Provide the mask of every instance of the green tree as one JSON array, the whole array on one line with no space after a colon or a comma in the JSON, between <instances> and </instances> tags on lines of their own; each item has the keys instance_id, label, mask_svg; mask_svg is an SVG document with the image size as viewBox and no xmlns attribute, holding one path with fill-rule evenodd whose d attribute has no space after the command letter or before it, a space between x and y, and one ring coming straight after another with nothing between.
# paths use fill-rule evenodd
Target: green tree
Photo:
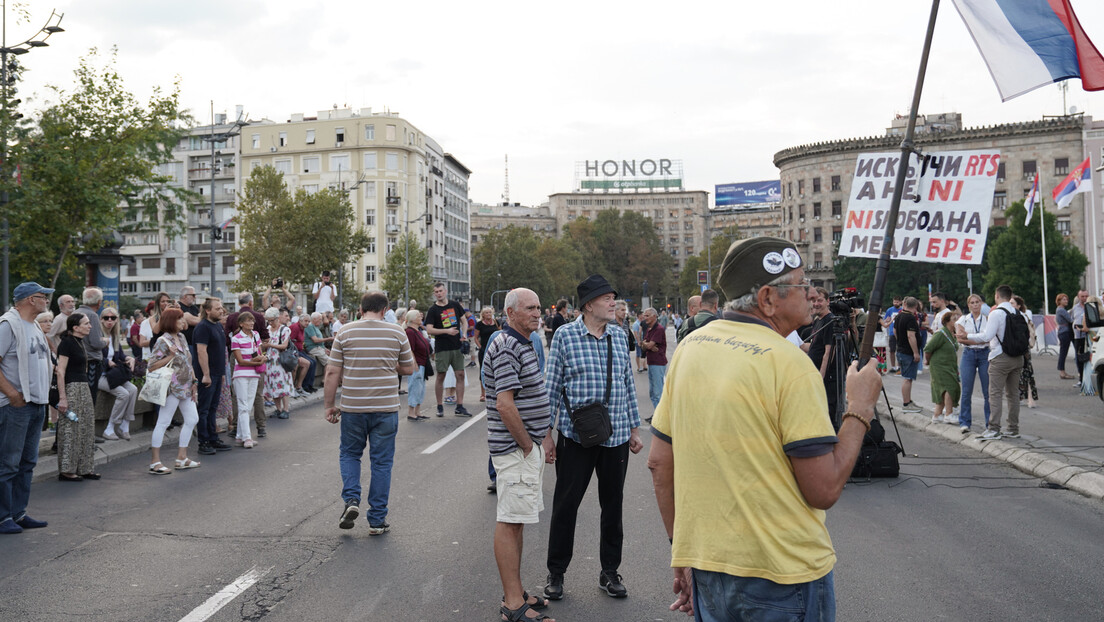
<instances>
[{"instance_id":1,"label":"green tree","mask_svg":"<svg viewBox=\"0 0 1104 622\"><path fill-rule=\"evenodd\" d=\"M622 297L638 299L642 292L643 283L647 280L649 295L655 298L661 296L677 296L672 270L675 260L662 249L652 220L638 213L608 209L598 213L594 221L579 219L565 226L563 239L577 251L583 259L586 274L602 274L618 291Z\"/></svg>"},{"instance_id":2,"label":"green tree","mask_svg":"<svg viewBox=\"0 0 1104 622\"><path fill-rule=\"evenodd\" d=\"M543 265L550 277L550 288L546 291L536 291L544 308L550 306L558 299L564 297L570 298L576 291L576 287L587 275L583 258L574 247L562 240L551 238L546 238L541 241L536 254L537 261Z\"/></svg>"},{"instance_id":3,"label":"green tree","mask_svg":"<svg viewBox=\"0 0 1104 622\"><path fill-rule=\"evenodd\" d=\"M389 298L400 302L399 306L405 307L411 298L417 300L423 309L432 299L433 279L430 271L428 250L417 238L414 233L409 231L399 237L391 253L387 256L385 265L381 273L381 286L388 294ZM403 299L407 281L407 248L409 248L409 295Z\"/></svg>"},{"instance_id":4,"label":"green tree","mask_svg":"<svg viewBox=\"0 0 1104 622\"><path fill-rule=\"evenodd\" d=\"M190 119L179 107L179 86L166 95L156 88L145 105L127 90L115 67L115 49L100 67L98 53L94 48L75 71L77 85L72 92L52 87L56 102L46 107L34 122L20 127L9 115L0 120L0 129L9 142L8 156L19 166L19 176L0 175L0 187L8 191L11 201L4 209L18 243L12 246L11 271L20 277L48 280L53 285L65 269L76 269L75 253L100 248L110 233L143 212L147 221L158 222L172 234L183 232L187 202L194 193L170 185L171 176L159 173L159 165L173 161L172 152Z\"/></svg>"},{"instance_id":5,"label":"green tree","mask_svg":"<svg viewBox=\"0 0 1104 622\"><path fill-rule=\"evenodd\" d=\"M1040 216L1044 210L1036 209L1030 224L1024 225L1026 212L1022 201L1017 201L1006 210L1007 228L999 237L992 238L986 249L986 269L981 294L992 303L992 293L1000 284L1010 285L1014 293L1022 296L1029 309L1043 309L1042 246L1040 238ZM1089 262L1086 256L1056 229L1057 215L1045 211L1044 233L1046 244L1048 294L1051 303L1058 292L1065 292L1073 298L1080 287L1080 281Z\"/></svg>"},{"instance_id":6,"label":"green tree","mask_svg":"<svg viewBox=\"0 0 1104 622\"><path fill-rule=\"evenodd\" d=\"M547 305L544 293L552 292L552 280L546 267L537 257L542 240L530 229L511 225L502 229L490 231L472 252L473 295L483 304L490 304L493 293L497 290L506 290L523 287L536 291L543 304ZM504 297L500 294L494 297L495 306L500 307Z\"/></svg>"},{"instance_id":7,"label":"green tree","mask_svg":"<svg viewBox=\"0 0 1104 622\"><path fill-rule=\"evenodd\" d=\"M240 246L235 252L239 273L235 288L251 291L263 290L276 277L282 277L287 283L304 285L314 282L323 270L333 270L354 260L364 253L370 242L369 234L361 227L354 228L354 211L346 193L328 189L311 195L301 188L292 195L285 186L282 173L269 166L253 169L237 205L240 241Z\"/></svg>"},{"instance_id":8,"label":"green tree","mask_svg":"<svg viewBox=\"0 0 1104 622\"><path fill-rule=\"evenodd\" d=\"M720 297L720 302L722 306L727 300L723 292L716 285L717 275L729 247L732 243L742 237L737 225L731 225L712 237L710 244L710 249L701 251L693 257L689 258L679 277L678 288L679 294L685 299L700 293L701 289L696 275L699 270L708 270L710 274L710 280Z\"/></svg>"}]
</instances>

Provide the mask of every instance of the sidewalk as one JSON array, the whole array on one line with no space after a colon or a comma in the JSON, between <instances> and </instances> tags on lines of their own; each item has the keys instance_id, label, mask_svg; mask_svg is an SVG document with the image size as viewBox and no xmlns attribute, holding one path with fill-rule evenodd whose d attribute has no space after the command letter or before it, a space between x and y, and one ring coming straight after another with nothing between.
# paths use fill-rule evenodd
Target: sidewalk
<instances>
[{"instance_id":1,"label":"sidewalk","mask_svg":"<svg viewBox=\"0 0 1104 622\"><path fill-rule=\"evenodd\" d=\"M95 465L101 465L137 454L151 451L153 429L144 428L131 431L132 440L106 440L95 445ZM32 477L34 482L55 478L59 472L56 452L50 450L55 438L53 431L43 432L40 444L38 461ZM290 400L290 413L321 402L324 396L321 386L318 391L304 398ZM178 426L165 432L163 447L172 449L171 455L175 456L175 448L179 439L180 427ZM270 418L276 411L266 407L266 413ZM140 417L136 417L136 422L140 421Z\"/></svg>"},{"instance_id":2,"label":"sidewalk","mask_svg":"<svg viewBox=\"0 0 1104 622\"><path fill-rule=\"evenodd\" d=\"M975 382L972 398L973 426L969 434L963 434L958 425L931 423L932 408L929 376L926 369L913 383L912 398L924 410L918 414L901 412L901 376L887 375L882 378L897 423L901 426L925 432L1004 461L1024 472L1092 498L1104 500L1104 404L1098 396L1082 396L1072 381L1059 379L1056 355L1035 353L1032 360L1039 397L1037 408L1031 409L1021 402L1020 415L1020 431L1023 438L980 441L977 437L984 429L984 404L979 380ZM896 440L889 418L884 416L885 403L882 399L879 408L889 440ZM1071 356L1065 368L1073 374L1077 371ZM909 440L904 435L903 441L907 450Z\"/></svg>"}]
</instances>

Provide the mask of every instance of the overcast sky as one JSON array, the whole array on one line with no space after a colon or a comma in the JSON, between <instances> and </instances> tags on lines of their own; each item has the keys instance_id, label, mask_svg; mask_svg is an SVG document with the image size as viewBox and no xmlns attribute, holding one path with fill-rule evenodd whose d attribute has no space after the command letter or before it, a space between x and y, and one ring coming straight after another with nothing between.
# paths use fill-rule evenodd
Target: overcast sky
<instances>
[{"instance_id":1,"label":"overcast sky","mask_svg":"<svg viewBox=\"0 0 1104 622\"><path fill-rule=\"evenodd\" d=\"M29 22L17 23L9 10L7 44L23 41L45 23L52 7L65 14L62 33L21 59L29 69L20 93L45 95L44 85L72 86L72 70L91 47L118 47L118 68L129 89L144 100L155 85L169 88L179 76L183 102L200 122L209 122L211 100L217 112L230 112L240 103L251 118L286 121L291 112L313 113L333 106L395 110L472 169L470 197L473 202L497 203L504 189L503 157L510 155L510 200L535 206L552 193L572 190L576 160L666 158L683 160L686 189L714 191L714 184L777 178L772 156L781 149L812 142L883 134L894 114L908 114L930 3L875 0L675 3L646 1L474 2L311 2L279 0L191 0L187 3L133 0L31 0ZM920 113L960 112L967 127L1026 120L1063 113L1059 87L1047 86L1004 104L951 1L941 3ZM1082 24L1098 46L1104 48L1104 1L1073 0ZM1086 93L1075 79L1069 83L1068 105L1104 118L1104 93Z\"/></svg>"}]
</instances>

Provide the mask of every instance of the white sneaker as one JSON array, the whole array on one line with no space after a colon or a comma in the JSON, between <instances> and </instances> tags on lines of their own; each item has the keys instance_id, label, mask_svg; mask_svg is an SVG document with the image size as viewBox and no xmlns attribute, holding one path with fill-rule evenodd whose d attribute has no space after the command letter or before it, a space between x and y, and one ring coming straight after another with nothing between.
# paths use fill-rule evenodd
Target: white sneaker
<instances>
[{"instance_id":1,"label":"white sneaker","mask_svg":"<svg viewBox=\"0 0 1104 622\"><path fill-rule=\"evenodd\" d=\"M943 423L951 425L958 425L959 421L957 415L948 414L943 417Z\"/></svg>"},{"instance_id":2,"label":"white sneaker","mask_svg":"<svg viewBox=\"0 0 1104 622\"><path fill-rule=\"evenodd\" d=\"M913 401L906 404L903 404L902 409L903 412L922 412L922 408Z\"/></svg>"},{"instance_id":3,"label":"white sneaker","mask_svg":"<svg viewBox=\"0 0 1104 622\"><path fill-rule=\"evenodd\" d=\"M983 441L997 440L1003 437L1000 432L989 429L985 431L985 432L978 436L978 440Z\"/></svg>"},{"instance_id":4,"label":"white sneaker","mask_svg":"<svg viewBox=\"0 0 1104 622\"><path fill-rule=\"evenodd\" d=\"M964 425L960 427L960 430L962 434L969 434L970 430L970 427Z\"/></svg>"}]
</instances>

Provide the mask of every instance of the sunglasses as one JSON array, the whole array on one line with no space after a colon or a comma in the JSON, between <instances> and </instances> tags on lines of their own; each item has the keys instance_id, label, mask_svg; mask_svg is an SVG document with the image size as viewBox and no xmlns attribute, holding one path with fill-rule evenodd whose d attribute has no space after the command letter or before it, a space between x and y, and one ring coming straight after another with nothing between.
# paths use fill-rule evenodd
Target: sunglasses
<instances>
[{"instance_id":1,"label":"sunglasses","mask_svg":"<svg viewBox=\"0 0 1104 622\"><path fill-rule=\"evenodd\" d=\"M115 321L119 318L118 317L112 316L102 316L101 320L106 321Z\"/></svg>"}]
</instances>

